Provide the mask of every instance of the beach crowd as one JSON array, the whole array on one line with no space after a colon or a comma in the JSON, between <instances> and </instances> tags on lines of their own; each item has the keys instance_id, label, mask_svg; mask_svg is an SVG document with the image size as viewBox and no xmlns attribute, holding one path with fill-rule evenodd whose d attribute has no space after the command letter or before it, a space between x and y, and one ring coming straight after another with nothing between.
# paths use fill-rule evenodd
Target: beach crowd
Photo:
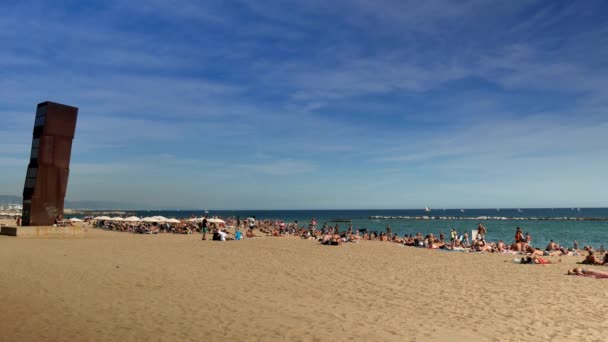
<instances>
[{"instance_id":1,"label":"beach crowd","mask_svg":"<svg viewBox=\"0 0 608 342\"><path fill-rule=\"evenodd\" d=\"M524 264L549 264L559 262L550 260L545 257L584 256L580 264L597 265L608 265L608 254L603 245L596 249L591 246L579 247L577 241L573 241L571 248L561 245L552 240L544 247L533 246L531 233L523 233L520 227L516 228L513 241L488 241L486 237L488 231L482 222L478 223L476 236L470 237L466 231L461 233L452 228L447 237L442 231L437 235L431 233L399 236L388 226L385 231L356 229L350 224L347 229L342 230L338 224L330 225L326 223L320 228L314 217L308 224L300 225L298 221L287 223L281 220L256 220L254 216L242 220L238 217L225 218L219 224L205 216L200 219L183 219L178 222L166 223L94 221L91 217L84 220L100 229L146 234L170 233L179 234L189 234L198 233L202 234L202 240L206 240L208 234L211 240L223 241L266 236L277 237L289 236L315 240L324 245L338 246L348 243L357 243L361 241L379 241L413 247L448 251L494 253L502 253L523 256L512 261ZM587 276L602 277L593 272L585 274L588 270L572 269L567 274ZM233 228L232 232L227 231L228 227Z\"/></svg>"}]
</instances>

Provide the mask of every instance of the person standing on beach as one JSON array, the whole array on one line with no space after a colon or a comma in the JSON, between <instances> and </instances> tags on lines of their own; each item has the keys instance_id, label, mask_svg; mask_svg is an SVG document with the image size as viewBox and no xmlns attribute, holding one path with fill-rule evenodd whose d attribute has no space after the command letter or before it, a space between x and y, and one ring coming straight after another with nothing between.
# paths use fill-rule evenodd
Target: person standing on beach
<instances>
[{"instance_id":1,"label":"person standing on beach","mask_svg":"<svg viewBox=\"0 0 608 342\"><path fill-rule=\"evenodd\" d=\"M453 245L455 241L457 236L457 232L454 227L451 230L451 242Z\"/></svg>"},{"instance_id":2,"label":"person standing on beach","mask_svg":"<svg viewBox=\"0 0 608 342\"><path fill-rule=\"evenodd\" d=\"M201 231L203 235L202 238L202 240L206 240L206 234L208 231L208 222L206 216L203 219L202 224Z\"/></svg>"},{"instance_id":3,"label":"person standing on beach","mask_svg":"<svg viewBox=\"0 0 608 342\"><path fill-rule=\"evenodd\" d=\"M515 235L515 242L518 243L522 243L524 240L523 232L522 232L520 227L517 227Z\"/></svg>"},{"instance_id":4,"label":"person standing on beach","mask_svg":"<svg viewBox=\"0 0 608 342\"><path fill-rule=\"evenodd\" d=\"M529 232L526 232L525 236L525 240L528 245L531 245L532 238Z\"/></svg>"},{"instance_id":5,"label":"person standing on beach","mask_svg":"<svg viewBox=\"0 0 608 342\"><path fill-rule=\"evenodd\" d=\"M478 224L478 235L480 238L480 240L484 240L485 242L485 235L487 234L487 230L484 225L480 222Z\"/></svg>"}]
</instances>

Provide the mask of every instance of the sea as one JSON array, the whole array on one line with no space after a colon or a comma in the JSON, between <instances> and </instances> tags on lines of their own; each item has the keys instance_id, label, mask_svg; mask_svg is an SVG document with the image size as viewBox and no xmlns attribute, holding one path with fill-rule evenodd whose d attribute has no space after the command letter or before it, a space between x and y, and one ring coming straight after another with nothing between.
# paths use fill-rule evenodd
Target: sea
<instances>
[{"instance_id":1,"label":"sea","mask_svg":"<svg viewBox=\"0 0 608 342\"><path fill-rule=\"evenodd\" d=\"M467 231L471 236L471 231L477 228L478 223L482 222L488 231L486 237L490 241L502 240L506 243L513 242L517 226L532 236L532 245L543 248L552 240L566 247L571 247L576 239L580 247L588 245L598 248L604 245L608 246L608 208L501 208L499 209L434 209L429 212L422 210L375 209L371 210L209 210L209 216L216 216L220 218L238 217L242 219L254 216L259 220L270 219L291 222L297 221L300 226L307 226L312 218L316 219L320 228L325 223L332 225L338 224L341 229L347 229L350 223L356 229L364 229L381 232L390 226L393 233L413 235L419 232L423 234L432 233L438 236L442 231L449 240L451 228L455 229L461 234ZM205 210L161 210L155 211L136 210L127 212L140 217L161 216L169 218L181 218L200 217L205 214Z\"/></svg>"}]
</instances>

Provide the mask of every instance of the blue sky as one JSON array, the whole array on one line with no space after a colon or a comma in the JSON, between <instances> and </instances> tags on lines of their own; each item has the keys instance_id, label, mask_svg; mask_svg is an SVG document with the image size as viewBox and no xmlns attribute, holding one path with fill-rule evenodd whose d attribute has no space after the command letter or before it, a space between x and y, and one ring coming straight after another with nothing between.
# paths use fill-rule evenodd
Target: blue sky
<instances>
[{"instance_id":1,"label":"blue sky","mask_svg":"<svg viewBox=\"0 0 608 342\"><path fill-rule=\"evenodd\" d=\"M347 1L132 1L2 1L0 7L0 194L21 194L28 160L36 104L47 99L80 107L67 199L72 200L111 200L142 208L277 209L349 208L423 208L427 203L435 208L608 206L608 155L608 3L604 1Z\"/></svg>"}]
</instances>

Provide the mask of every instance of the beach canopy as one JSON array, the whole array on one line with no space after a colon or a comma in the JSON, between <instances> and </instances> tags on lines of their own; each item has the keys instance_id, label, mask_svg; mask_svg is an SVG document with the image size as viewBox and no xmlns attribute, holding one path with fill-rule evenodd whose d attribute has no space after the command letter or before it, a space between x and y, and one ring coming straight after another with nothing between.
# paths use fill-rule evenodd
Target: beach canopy
<instances>
[{"instance_id":1,"label":"beach canopy","mask_svg":"<svg viewBox=\"0 0 608 342\"><path fill-rule=\"evenodd\" d=\"M118 221L116 222L123 221L125 220L121 217L114 217L110 220L114 221Z\"/></svg>"},{"instance_id":2,"label":"beach canopy","mask_svg":"<svg viewBox=\"0 0 608 342\"><path fill-rule=\"evenodd\" d=\"M149 223L159 222L159 220L155 217L146 217L141 220L141 221Z\"/></svg>"},{"instance_id":3,"label":"beach canopy","mask_svg":"<svg viewBox=\"0 0 608 342\"><path fill-rule=\"evenodd\" d=\"M0 216L21 216L23 215L19 212L20 213L6 212L0 212Z\"/></svg>"},{"instance_id":4,"label":"beach canopy","mask_svg":"<svg viewBox=\"0 0 608 342\"><path fill-rule=\"evenodd\" d=\"M80 219L78 218L70 218L69 221L74 222L84 222Z\"/></svg>"},{"instance_id":5,"label":"beach canopy","mask_svg":"<svg viewBox=\"0 0 608 342\"><path fill-rule=\"evenodd\" d=\"M138 217L134 216L131 216L126 218L122 221L129 222L138 222L142 220Z\"/></svg>"},{"instance_id":6,"label":"beach canopy","mask_svg":"<svg viewBox=\"0 0 608 342\"><path fill-rule=\"evenodd\" d=\"M160 216L153 216L152 218L156 219L158 223L159 222L166 222L168 219L166 217Z\"/></svg>"},{"instance_id":7,"label":"beach canopy","mask_svg":"<svg viewBox=\"0 0 608 342\"><path fill-rule=\"evenodd\" d=\"M176 218L172 218L167 220L164 222L171 223L180 223L180 220L174 219Z\"/></svg>"},{"instance_id":8,"label":"beach canopy","mask_svg":"<svg viewBox=\"0 0 608 342\"><path fill-rule=\"evenodd\" d=\"M206 220L208 221L206 222L213 223L224 223L225 225L225 221L221 219L217 218L211 218Z\"/></svg>"},{"instance_id":9,"label":"beach canopy","mask_svg":"<svg viewBox=\"0 0 608 342\"><path fill-rule=\"evenodd\" d=\"M111 220L113 219L107 216L97 216L99 217L95 217L94 220L99 220L97 221L106 220Z\"/></svg>"}]
</instances>

